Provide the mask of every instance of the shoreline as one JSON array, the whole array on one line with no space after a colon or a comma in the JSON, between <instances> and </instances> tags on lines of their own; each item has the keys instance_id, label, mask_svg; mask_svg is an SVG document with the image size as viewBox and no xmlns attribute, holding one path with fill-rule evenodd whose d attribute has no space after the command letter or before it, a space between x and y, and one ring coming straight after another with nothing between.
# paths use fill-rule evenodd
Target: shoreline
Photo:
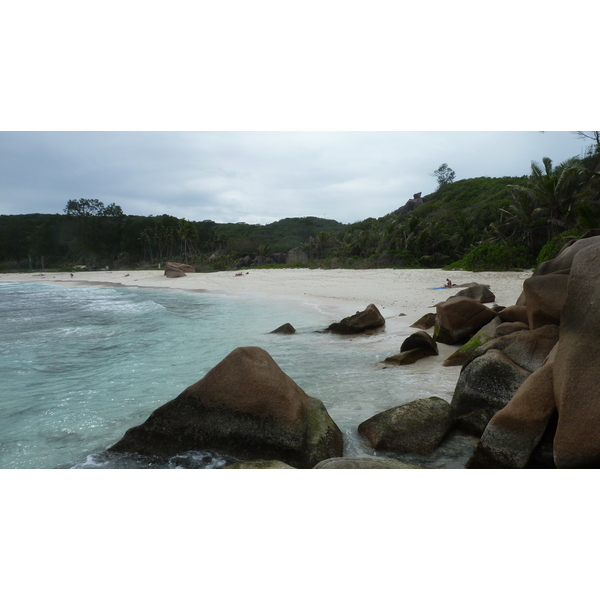
<instances>
[{"instance_id":1,"label":"shoreline","mask_svg":"<svg viewBox=\"0 0 600 600\"><path fill-rule=\"evenodd\" d=\"M189 273L184 277L170 279L165 277L162 271L95 271L71 273L0 273L0 283L35 283L71 286L131 287L180 290L189 292L240 295L261 295L292 299L331 312L363 310L368 304L374 303L385 318L402 316L411 323L432 310L436 304L455 294L460 288L442 288L447 276L452 276L456 285L473 282L489 285L499 305L508 306L514 304L522 291L523 281L531 276L531 271L509 272L450 272L439 269L375 269L369 270L323 269L261 269L245 271L241 277L230 271L207 273Z\"/></svg>"}]
</instances>

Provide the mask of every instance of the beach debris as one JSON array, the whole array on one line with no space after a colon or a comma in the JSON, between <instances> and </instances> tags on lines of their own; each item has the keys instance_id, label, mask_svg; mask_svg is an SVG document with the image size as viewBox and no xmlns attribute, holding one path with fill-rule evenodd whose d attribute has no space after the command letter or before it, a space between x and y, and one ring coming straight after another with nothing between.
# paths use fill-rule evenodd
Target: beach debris
<instances>
[{"instance_id":1,"label":"beach debris","mask_svg":"<svg viewBox=\"0 0 600 600\"><path fill-rule=\"evenodd\" d=\"M372 448L378 450L389 450L404 453L414 453L422 455L429 455L437 448L454 424L454 411L450 404L441 398L433 396L428 398L415 400L406 404L386 410L361 423L358 427L359 434L367 439Z\"/></svg>"},{"instance_id":2,"label":"beach debris","mask_svg":"<svg viewBox=\"0 0 600 600\"><path fill-rule=\"evenodd\" d=\"M345 335L362 333L368 330L382 328L385 324L385 319L374 304L370 304L362 311L357 311L354 315L343 318L340 322L333 323L326 328L325 331L330 331L334 333Z\"/></svg>"},{"instance_id":3,"label":"beach debris","mask_svg":"<svg viewBox=\"0 0 600 600\"><path fill-rule=\"evenodd\" d=\"M128 452L166 457L192 450L209 450L222 451L242 460L268 459L279 460L297 468L311 468L323 459L343 455L343 436L321 401L305 393L290 377L285 374L266 351L258 347L239 347L234 350L196 383L185 389L179 396L155 410L144 423L129 430L109 451Z\"/></svg>"},{"instance_id":4,"label":"beach debris","mask_svg":"<svg viewBox=\"0 0 600 600\"><path fill-rule=\"evenodd\" d=\"M296 329L289 323L284 323L286 324L282 325L274 330L269 333L278 334L292 334L296 333Z\"/></svg>"}]
</instances>

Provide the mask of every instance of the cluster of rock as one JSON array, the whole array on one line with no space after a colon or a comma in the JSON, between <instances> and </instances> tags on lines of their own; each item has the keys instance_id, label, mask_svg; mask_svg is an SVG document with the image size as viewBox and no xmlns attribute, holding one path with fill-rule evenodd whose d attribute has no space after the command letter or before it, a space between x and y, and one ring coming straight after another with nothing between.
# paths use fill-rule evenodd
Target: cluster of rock
<instances>
[{"instance_id":1,"label":"cluster of rock","mask_svg":"<svg viewBox=\"0 0 600 600\"><path fill-rule=\"evenodd\" d=\"M600 235L594 232L566 246L556 258L541 265L524 283L523 292L513 307L484 306L496 300L488 287L473 283L435 307L436 311L413 325L421 330L405 338L399 354L384 361L389 364L407 364L438 353L438 343L462 345L444 364L462 366L451 402L436 397L422 398L382 412L359 424L358 431L375 450L397 454L431 455L453 431L461 430L480 439L466 468L600 467L600 354L597 350L600 328ZM242 461L226 468L422 468L393 458L343 457L343 435L320 400L308 395L282 371L266 351L257 347L237 348L196 383L153 412L144 423L127 431L123 438L109 450L167 457L193 450L222 451ZM380 331L386 320L372 303L366 309L330 325L325 331L345 335ZM288 323L271 333L295 333L295 329ZM433 337L424 330L433 327Z\"/></svg>"},{"instance_id":2,"label":"cluster of rock","mask_svg":"<svg viewBox=\"0 0 600 600\"><path fill-rule=\"evenodd\" d=\"M541 264L523 286L523 291L514 306L486 308L482 303L494 300L469 288L436 306L433 340L438 343L463 345L445 361L444 365L463 365L450 405L454 427L481 438L466 468L498 468L551 467L568 468L600 466L600 380L595 372L600 366L600 356L596 348L596 340L600 332L600 237L595 230L580 239L569 242L556 258ZM431 420L432 436L440 427ZM360 430L368 432L367 424L362 424ZM388 423L391 432L395 427Z\"/></svg>"},{"instance_id":3,"label":"cluster of rock","mask_svg":"<svg viewBox=\"0 0 600 600\"><path fill-rule=\"evenodd\" d=\"M187 264L174 262L165 262L164 276L171 278L184 277L188 273L194 273L196 269L192 266Z\"/></svg>"}]
</instances>

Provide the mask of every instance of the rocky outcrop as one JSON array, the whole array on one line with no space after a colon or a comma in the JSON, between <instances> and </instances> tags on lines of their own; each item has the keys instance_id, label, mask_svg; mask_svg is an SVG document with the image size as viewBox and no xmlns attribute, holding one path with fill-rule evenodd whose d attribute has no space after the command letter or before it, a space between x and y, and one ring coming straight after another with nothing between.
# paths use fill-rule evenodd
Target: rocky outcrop
<instances>
[{"instance_id":1,"label":"rocky outcrop","mask_svg":"<svg viewBox=\"0 0 600 600\"><path fill-rule=\"evenodd\" d=\"M212 450L225 452L243 460L263 459L278 460L297 468L310 468L324 459L343 455L343 435L330 416L321 401L308 395L282 371L267 352L257 347L242 347L234 350L199 381L186 389L176 398L155 410L144 423L127 431L121 440L108 450L166 457L192 450Z\"/></svg>"},{"instance_id":2,"label":"rocky outcrop","mask_svg":"<svg viewBox=\"0 0 600 600\"><path fill-rule=\"evenodd\" d=\"M559 324L561 312L565 303L569 278L569 271L564 271L530 278L524 281L523 290L529 328L534 329L549 324Z\"/></svg>"},{"instance_id":3,"label":"rocky outcrop","mask_svg":"<svg viewBox=\"0 0 600 600\"><path fill-rule=\"evenodd\" d=\"M560 331L560 340L553 368L554 378L554 391L558 413L558 421L554 442L554 460L558 468L600 467L600 354L598 347L600 336L600 243L582 247L573 258L566 302L561 316Z\"/></svg>"},{"instance_id":4,"label":"rocky outcrop","mask_svg":"<svg viewBox=\"0 0 600 600\"><path fill-rule=\"evenodd\" d=\"M436 306L436 322L433 339L437 342L448 344L462 344L467 341L485 325L494 319L497 315L496 311L484 306L481 302L468 298L455 296Z\"/></svg>"},{"instance_id":5,"label":"rocky outcrop","mask_svg":"<svg viewBox=\"0 0 600 600\"><path fill-rule=\"evenodd\" d=\"M187 273L194 273L195 269L193 266L182 263L170 262L165 263L164 275L169 278L173 278L182 277Z\"/></svg>"},{"instance_id":6,"label":"rocky outcrop","mask_svg":"<svg viewBox=\"0 0 600 600\"><path fill-rule=\"evenodd\" d=\"M289 323L284 323L286 324L282 325L269 333L278 334L286 334L288 335L296 333L296 329Z\"/></svg>"},{"instance_id":7,"label":"rocky outcrop","mask_svg":"<svg viewBox=\"0 0 600 600\"><path fill-rule=\"evenodd\" d=\"M422 192L414 194L413 198L407 201L405 205L392 212L391 214L398 215L404 215L427 202L428 198L422 198Z\"/></svg>"},{"instance_id":8,"label":"rocky outcrop","mask_svg":"<svg viewBox=\"0 0 600 600\"><path fill-rule=\"evenodd\" d=\"M364 311L358 311L352 316L346 317L339 322L328 326L324 331L330 331L334 333L346 335L361 333L367 330L382 328L385 324L385 319L374 304L369 304Z\"/></svg>"},{"instance_id":9,"label":"rocky outcrop","mask_svg":"<svg viewBox=\"0 0 600 600\"><path fill-rule=\"evenodd\" d=\"M543 435L550 419L556 410L553 389L553 364L556 353L556 347L548 357L543 366L532 374L519 388L508 404L494 415L488 424L473 455L466 464L466 468L522 468L526 466Z\"/></svg>"},{"instance_id":10,"label":"rocky outcrop","mask_svg":"<svg viewBox=\"0 0 600 600\"><path fill-rule=\"evenodd\" d=\"M371 446L375 449L396 451L402 453L412 453L427 455L437 448L454 423L454 413L449 403L437 396L413 401L407 404L387 410L374 416L360 424L358 428L359 434L366 438Z\"/></svg>"},{"instance_id":11,"label":"rocky outcrop","mask_svg":"<svg viewBox=\"0 0 600 600\"><path fill-rule=\"evenodd\" d=\"M472 355L472 359L493 349L501 351L520 367L531 372L539 369L559 339L559 328L555 325L547 325L534 330L522 330L493 339L476 350Z\"/></svg>"},{"instance_id":12,"label":"rocky outcrop","mask_svg":"<svg viewBox=\"0 0 600 600\"><path fill-rule=\"evenodd\" d=\"M322 461L313 467L315 469L421 469L426 467L420 466L392 459L363 457L343 457L339 458L333 458Z\"/></svg>"}]
</instances>

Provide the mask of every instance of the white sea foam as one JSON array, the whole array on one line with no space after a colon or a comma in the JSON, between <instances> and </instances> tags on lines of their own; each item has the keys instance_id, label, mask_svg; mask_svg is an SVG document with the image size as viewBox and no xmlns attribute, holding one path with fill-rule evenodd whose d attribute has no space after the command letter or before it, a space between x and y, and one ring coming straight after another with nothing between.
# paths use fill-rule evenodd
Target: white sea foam
<instances>
[{"instance_id":1,"label":"white sea foam","mask_svg":"<svg viewBox=\"0 0 600 600\"><path fill-rule=\"evenodd\" d=\"M339 309L318 307L313 303L294 302L281 298L235 297L150 289L74 288L25 284L3 284L0 288L0 317L13 314L11 322L3 320L0 342L0 373L3 383L0 402L0 468L46 468L75 465L83 468L156 467L214 468L221 465L219 455L197 453L163 463L113 462L103 451L120 439L127 429L144 421L154 409L175 397L238 346L257 345L268 351L281 368L309 394L322 400L330 414L343 431L348 455L375 455L356 432L358 424L378 412L426 395L436 395L450 399L457 374L456 369L442 369L436 356L404 368L382 368L380 361L398 351L402 338L393 332L370 336L340 336L318 333L333 321L348 315ZM293 336L269 335L270 331L289 321L299 332ZM77 436L60 434L65 431L74 432Z\"/></svg>"}]
</instances>

